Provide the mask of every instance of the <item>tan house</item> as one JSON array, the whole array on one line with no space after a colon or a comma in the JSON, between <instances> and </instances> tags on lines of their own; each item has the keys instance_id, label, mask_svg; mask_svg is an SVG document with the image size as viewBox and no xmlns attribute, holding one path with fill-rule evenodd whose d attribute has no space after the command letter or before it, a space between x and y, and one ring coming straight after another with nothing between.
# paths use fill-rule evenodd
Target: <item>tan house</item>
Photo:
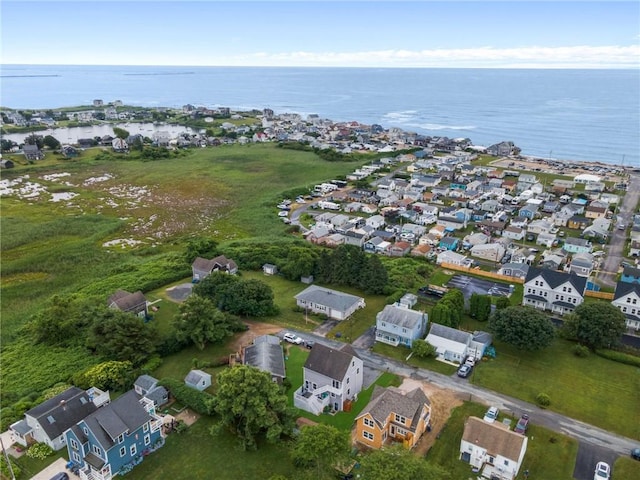
<instances>
[{"instance_id":1,"label":"tan house","mask_svg":"<svg viewBox=\"0 0 640 480\"><path fill-rule=\"evenodd\" d=\"M591 205L586 208L585 213L585 217L588 218L592 219L605 218L606 216L606 212L609 210L605 207L591 206Z\"/></svg>"},{"instance_id":2,"label":"tan house","mask_svg":"<svg viewBox=\"0 0 640 480\"><path fill-rule=\"evenodd\" d=\"M380 448L384 445L391 442L400 442L407 448L413 448L417 443L430 424L431 416L430 402L420 387L406 393L392 387L384 388L375 385L370 401L356 419L356 441L372 448Z\"/></svg>"}]
</instances>

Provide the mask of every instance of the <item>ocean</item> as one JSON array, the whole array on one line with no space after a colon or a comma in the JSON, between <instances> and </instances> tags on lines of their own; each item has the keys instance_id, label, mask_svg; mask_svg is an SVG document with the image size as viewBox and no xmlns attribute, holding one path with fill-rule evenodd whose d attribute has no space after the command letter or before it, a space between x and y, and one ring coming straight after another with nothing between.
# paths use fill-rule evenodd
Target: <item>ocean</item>
<instances>
[{"instance_id":1,"label":"ocean","mask_svg":"<svg viewBox=\"0 0 640 480\"><path fill-rule=\"evenodd\" d=\"M640 70L454 69L199 67L2 65L0 73L0 105L10 108L43 109L92 104L93 99L101 99L106 103L119 100L128 105L151 107L180 107L186 104L210 107L227 107L240 110L271 108L277 113L315 114L336 121L356 121L367 124L379 124L386 128L395 127L432 136L463 137L471 139L474 144L487 146L505 140L513 141L525 155L573 161L598 161L611 164L640 167Z\"/></svg>"}]
</instances>

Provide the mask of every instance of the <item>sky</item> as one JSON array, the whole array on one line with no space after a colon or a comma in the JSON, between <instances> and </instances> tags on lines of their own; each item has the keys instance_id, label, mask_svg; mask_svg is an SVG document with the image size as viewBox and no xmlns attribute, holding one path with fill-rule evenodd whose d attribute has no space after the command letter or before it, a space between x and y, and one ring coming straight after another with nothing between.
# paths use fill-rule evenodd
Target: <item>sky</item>
<instances>
[{"instance_id":1,"label":"sky","mask_svg":"<svg viewBox=\"0 0 640 480\"><path fill-rule=\"evenodd\" d=\"M640 68L640 1L614 1L413 1L233 1L202 0L196 1L141 0L128 2L102 0L62 1L1 0L0 5L0 63L7 64L228 66L400 67L525 68Z\"/></svg>"}]
</instances>

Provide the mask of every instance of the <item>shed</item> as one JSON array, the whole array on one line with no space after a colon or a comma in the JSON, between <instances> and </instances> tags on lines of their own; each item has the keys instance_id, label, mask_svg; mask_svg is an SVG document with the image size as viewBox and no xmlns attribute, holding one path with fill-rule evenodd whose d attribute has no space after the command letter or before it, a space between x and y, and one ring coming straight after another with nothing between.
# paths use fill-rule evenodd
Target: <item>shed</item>
<instances>
[{"instance_id":1,"label":"shed","mask_svg":"<svg viewBox=\"0 0 640 480\"><path fill-rule=\"evenodd\" d=\"M211 375L201 370L195 369L197 370L191 370L185 378L184 381L186 385L197 390L202 391L211 386Z\"/></svg>"},{"instance_id":2,"label":"shed","mask_svg":"<svg viewBox=\"0 0 640 480\"><path fill-rule=\"evenodd\" d=\"M262 267L263 271L265 275L274 275L278 273L278 271L277 266L269 263L265 263Z\"/></svg>"}]
</instances>

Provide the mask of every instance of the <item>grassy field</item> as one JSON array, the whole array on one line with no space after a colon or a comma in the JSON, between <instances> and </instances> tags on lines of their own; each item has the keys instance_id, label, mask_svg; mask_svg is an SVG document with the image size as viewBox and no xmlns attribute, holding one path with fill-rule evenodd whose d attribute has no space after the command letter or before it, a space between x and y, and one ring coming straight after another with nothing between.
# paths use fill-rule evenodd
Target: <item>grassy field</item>
<instances>
[{"instance_id":1,"label":"grassy field","mask_svg":"<svg viewBox=\"0 0 640 480\"><path fill-rule=\"evenodd\" d=\"M629 457L619 457L616 461L612 467L612 480L640 480L640 466L637 460L634 460Z\"/></svg>"},{"instance_id":2,"label":"grassy field","mask_svg":"<svg viewBox=\"0 0 640 480\"><path fill-rule=\"evenodd\" d=\"M495 340L497 357L480 363L475 369L471 382L535 404L535 396L544 391L552 398L550 409L604 429L616 432L631 438L640 439L640 422L629 419L640 419L640 404L637 399L640 392L640 372L637 368L604 359L592 354L585 358L576 357L571 351L574 344L557 338L550 347L538 352L523 352Z\"/></svg>"},{"instance_id":3,"label":"grassy field","mask_svg":"<svg viewBox=\"0 0 640 480\"><path fill-rule=\"evenodd\" d=\"M531 426L528 434L530 438L522 467L517 479L524 479L523 471L527 468L530 472L530 478L562 480L571 480L578 448L578 443L573 439L539 427ZM435 444L427 454L426 459L445 468L451 474L451 480L466 480L472 477L470 465L459 459L460 455L459 450L466 418L470 416L482 417L486 410L486 406L466 401L463 405L454 409L449 420L441 432Z\"/></svg>"},{"instance_id":4,"label":"grassy field","mask_svg":"<svg viewBox=\"0 0 640 480\"><path fill-rule=\"evenodd\" d=\"M393 358L406 364L440 373L444 375L450 375L456 372L457 368L454 366L438 361L433 358L424 359L413 356L413 354L407 361L407 357L412 353L410 349L400 346L396 347L376 342L373 347L373 351L382 355Z\"/></svg>"}]
</instances>

